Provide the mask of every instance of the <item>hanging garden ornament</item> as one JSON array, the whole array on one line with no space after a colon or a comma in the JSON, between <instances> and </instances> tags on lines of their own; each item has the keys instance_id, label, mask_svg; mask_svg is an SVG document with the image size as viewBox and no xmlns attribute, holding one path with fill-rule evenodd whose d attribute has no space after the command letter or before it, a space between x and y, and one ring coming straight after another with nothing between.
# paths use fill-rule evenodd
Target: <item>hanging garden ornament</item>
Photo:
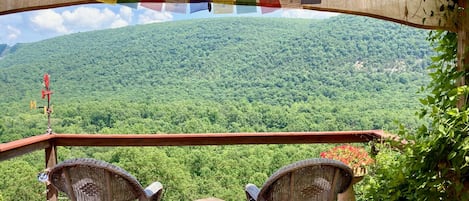
<instances>
[{"instance_id":1,"label":"hanging garden ornament","mask_svg":"<svg viewBox=\"0 0 469 201\"><path fill-rule=\"evenodd\" d=\"M49 76L46 72L46 74L44 74L44 84L46 89L49 89L49 79L50 81Z\"/></svg>"},{"instance_id":2,"label":"hanging garden ornament","mask_svg":"<svg viewBox=\"0 0 469 201\"><path fill-rule=\"evenodd\" d=\"M43 88L42 93L42 99L44 99L47 95L48 102L50 101L50 97L52 93L52 91L50 91L49 84L50 80L50 76L46 73L45 75L44 73L44 83L45 91Z\"/></svg>"},{"instance_id":3,"label":"hanging garden ornament","mask_svg":"<svg viewBox=\"0 0 469 201\"><path fill-rule=\"evenodd\" d=\"M46 133L51 135L52 131L50 119L50 115L52 112L51 103L50 105L52 91L50 89L50 85L49 87L50 81L50 76L46 73L43 78L44 84L45 89L44 89L41 91L42 95L42 99L44 99L47 95L47 106L44 107L44 111L47 115L48 121L48 127Z\"/></svg>"}]
</instances>

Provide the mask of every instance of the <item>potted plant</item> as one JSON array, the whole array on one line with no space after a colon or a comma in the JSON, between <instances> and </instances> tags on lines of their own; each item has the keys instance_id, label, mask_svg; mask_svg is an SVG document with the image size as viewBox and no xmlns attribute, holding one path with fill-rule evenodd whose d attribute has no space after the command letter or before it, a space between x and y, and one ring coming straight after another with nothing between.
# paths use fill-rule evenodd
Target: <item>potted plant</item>
<instances>
[{"instance_id":1,"label":"potted plant","mask_svg":"<svg viewBox=\"0 0 469 201\"><path fill-rule=\"evenodd\" d=\"M355 146L349 145L340 145L333 148L325 152L321 152L320 156L323 158L327 158L337 160L342 162L347 165L353 170L354 176L352 181L352 185L343 193L339 194L338 199L340 201L355 201L355 193L353 187L354 184L362 180L364 175L367 173L367 166L373 163L374 161L369 155L367 151L362 147Z\"/></svg>"}]
</instances>

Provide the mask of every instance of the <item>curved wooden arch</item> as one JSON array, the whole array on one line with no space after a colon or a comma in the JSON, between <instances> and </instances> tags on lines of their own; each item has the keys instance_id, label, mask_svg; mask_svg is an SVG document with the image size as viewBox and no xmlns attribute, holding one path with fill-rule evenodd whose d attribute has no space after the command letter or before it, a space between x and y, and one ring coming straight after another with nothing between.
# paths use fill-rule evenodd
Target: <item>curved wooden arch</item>
<instances>
[{"instance_id":1,"label":"curved wooden arch","mask_svg":"<svg viewBox=\"0 0 469 201\"><path fill-rule=\"evenodd\" d=\"M366 16L385 20L419 28L430 29L440 29L453 31L457 31L456 25L457 17L456 12L445 12L444 8L453 7L457 10L458 6L452 0L448 1L428 0L194 0L198 2L207 2L222 3L238 5L268 6L272 7L291 8L324 11ZM10 14L20 12L85 4L108 2L106 3L138 3L165 2L165 0L0 0L0 15ZM184 3L195 2L191 0L169 0L165 3ZM454 13L449 16L448 13Z\"/></svg>"}]
</instances>

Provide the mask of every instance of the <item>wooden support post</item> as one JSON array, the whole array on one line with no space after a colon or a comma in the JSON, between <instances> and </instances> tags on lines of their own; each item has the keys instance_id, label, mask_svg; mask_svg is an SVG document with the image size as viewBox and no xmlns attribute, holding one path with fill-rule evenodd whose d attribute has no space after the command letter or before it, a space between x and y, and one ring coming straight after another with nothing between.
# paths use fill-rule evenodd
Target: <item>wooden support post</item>
<instances>
[{"instance_id":1,"label":"wooden support post","mask_svg":"<svg viewBox=\"0 0 469 201\"><path fill-rule=\"evenodd\" d=\"M57 152L55 144L52 141L50 147L46 148L45 151L45 161L46 169L47 169L51 168L57 164ZM58 191L50 184L48 184L46 188L47 188L47 201L57 201L58 199Z\"/></svg>"},{"instance_id":2,"label":"wooden support post","mask_svg":"<svg viewBox=\"0 0 469 201\"><path fill-rule=\"evenodd\" d=\"M458 36L457 59L457 67L458 71L469 73L469 54L468 56L469 50L469 13L468 15L469 10L468 5L469 0L460 0L460 5L463 9L460 15L459 15L457 36ZM463 108L463 106L467 104L466 101L466 97L462 97L458 102L458 108ZM458 86L463 86L467 84L466 81L469 77L464 76L458 81Z\"/></svg>"}]
</instances>

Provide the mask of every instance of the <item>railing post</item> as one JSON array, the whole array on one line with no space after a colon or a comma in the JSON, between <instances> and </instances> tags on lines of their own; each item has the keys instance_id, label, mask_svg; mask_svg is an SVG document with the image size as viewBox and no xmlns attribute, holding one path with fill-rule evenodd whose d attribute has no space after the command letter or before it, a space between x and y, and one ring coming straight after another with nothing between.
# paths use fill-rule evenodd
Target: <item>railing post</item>
<instances>
[{"instance_id":1,"label":"railing post","mask_svg":"<svg viewBox=\"0 0 469 201\"><path fill-rule=\"evenodd\" d=\"M51 168L57 164L57 152L56 148L55 143L51 142L49 147L45 149L45 161L46 169L47 169ZM47 190L47 201L57 201L58 199L58 191L50 184L49 184L46 186Z\"/></svg>"},{"instance_id":2,"label":"railing post","mask_svg":"<svg viewBox=\"0 0 469 201\"><path fill-rule=\"evenodd\" d=\"M469 71L468 67L469 63L469 57L468 53L469 45L469 15L468 0L463 0L458 3L463 8L458 20L459 25L457 32L458 37L457 58L457 67L458 71L467 73ZM458 86L462 86L466 85L469 80L468 79L467 75L463 76L458 82ZM465 98L463 97L458 100L458 108L463 108L463 106L467 104Z\"/></svg>"}]
</instances>

